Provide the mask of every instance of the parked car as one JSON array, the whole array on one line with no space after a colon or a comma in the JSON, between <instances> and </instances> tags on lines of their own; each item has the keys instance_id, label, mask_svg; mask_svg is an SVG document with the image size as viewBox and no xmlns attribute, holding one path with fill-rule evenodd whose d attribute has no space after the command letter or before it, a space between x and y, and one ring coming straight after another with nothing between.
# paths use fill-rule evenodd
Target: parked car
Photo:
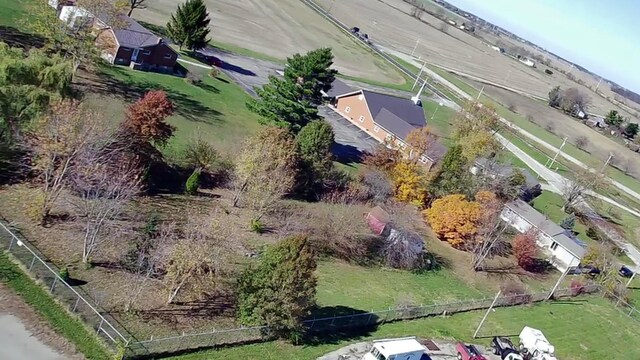
<instances>
[{"instance_id":1,"label":"parked car","mask_svg":"<svg viewBox=\"0 0 640 360\"><path fill-rule=\"evenodd\" d=\"M350 30L351 33L356 34L360 32L360 31L359 27L352 27Z\"/></svg>"},{"instance_id":2,"label":"parked car","mask_svg":"<svg viewBox=\"0 0 640 360\"><path fill-rule=\"evenodd\" d=\"M555 356L555 348L547 339L541 331L537 329L525 326L519 336L519 342L520 340L519 348L522 354L524 354L528 359L535 360L557 360Z\"/></svg>"},{"instance_id":3,"label":"parked car","mask_svg":"<svg viewBox=\"0 0 640 360\"><path fill-rule=\"evenodd\" d=\"M457 356L458 360L487 360L474 345L467 345L463 343L459 342L456 344Z\"/></svg>"},{"instance_id":4,"label":"parked car","mask_svg":"<svg viewBox=\"0 0 640 360\"><path fill-rule=\"evenodd\" d=\"M514 345L508 338L502 337L494 337L491 342L490 347L495 355L499 355L502 360L524 360L522 356L516 349Z\"/></svg>"},{"instance_id":5,"label":"parked car","mask_svg":"<svg viewBox=\"0 0 640 360\"><path fill-rule=\"evenodd\" d=\"M601 271L597 268L591 265L585 265L573 268L570 272L570 274L575 275L585 274L586 275L596 275L600 274Z\"/></svg>"},{"instance_id":6,"label":"parked car","mask_svg":"<svg viewBox=\"0 0 640 360\"><path fill-rule=\"evenodd\" d=\"M623 277L629 278L629 277L633 276L634 272L630 269L627 267L623 265L619 270L619 275Z\"/></svg>"}]
</instances>

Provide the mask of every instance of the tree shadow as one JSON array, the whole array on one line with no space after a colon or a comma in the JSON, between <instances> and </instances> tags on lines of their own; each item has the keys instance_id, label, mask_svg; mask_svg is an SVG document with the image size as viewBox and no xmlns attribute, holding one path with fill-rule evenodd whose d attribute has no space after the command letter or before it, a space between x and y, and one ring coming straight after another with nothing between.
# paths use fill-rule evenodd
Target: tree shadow
<instances>
[{"instance_id":1,"label":"tree shadow","mask_svg":"<svg viewBox=\"0 0 640 360\"><path fill-rule=\"evenodd\" d=\"M34 47L39 48L43 47L45 43L45 38L35 34L26 33L21 31L14 27L8 26L0 26L0 39L7 44L12 47L18 47L27 50Z\"/></svg>"},{"instance_id":2,"label":"tree shadow","mask_svg":"<svg viewBox=\"0 0 640 360\"><path fill-rule=\"evenodd\" d=\"M234 294L230 291L222 290L218 290L208 295L204 299L195 301L177 302L168 305L162 308L143 310L139 310L138 313L145 321L159 320L167 322L171 322L180 317L195 318L207 318L223 316L227 317L231 317L235 315L236 301Z\"/></svg>"},{"instance_id":3,"label":"tree shadow","mask_svg":"<svg viewBox=\"0 0 640 360\"><path fill-rule=\"evenodd\" d=\"M102 95L115 97L131 103L136 101L142 97L146 92L153 89L166 91L171 101L175 103L176 113L191 121L198 122L221 121L222 113L205 105L200 102L195 100L189 95L181 92L176 89L146 81L142 82L124 82L117 79L106 72L99 70L96 74L99 79L90 79L81 85L84 91L90 92ZM115 65L112 70L120 74L124 78L130 77L126 69L122 69ZM218 88L212 87L204 87L203 90L215 93L219 92ZM172 76L170 75L158 75L161 76Z\"/></svg>"},{"instance_id":4,"label":"tree shadow","mask_svg":"<svg viewBox=\"0 0 640 360\"><path fill-rule=\"evenodd\" d=\"M334 142L331 147L331 151L337 161L345 164L354 163L361 163L364 153L360 150L354 146Z\"/></svg>"},{"instance_id":5,"label":"tree shadow","mask_svg":"<svg viewBox=\"0 0 640 360\"><path fill-rule=\"evenodd\" d=\"M306 321L307 332L301 343L307 345L336 344L344 341L367 337L377 330L377 325L380 320L377 315L369 313L365 311L343 306L330 306L326 307L319 307L313 310L313 314L314 318Z\"/></svg>"},{"instance_id":6,"label":"tree shadow","mask_svg":"<svg viewBox=\"0 0 640 360\"><path fill-rule=\"evenodd\" d=\"M217 56L220 52L220 50L213 47L209 47L207 48L195 51L186 51L185 54L195 59L204 64L217 67L224 70L246 76L256 76L257 74L250 70L237 65L233 64L221 59Z\"/></svg>"}]
</instances>

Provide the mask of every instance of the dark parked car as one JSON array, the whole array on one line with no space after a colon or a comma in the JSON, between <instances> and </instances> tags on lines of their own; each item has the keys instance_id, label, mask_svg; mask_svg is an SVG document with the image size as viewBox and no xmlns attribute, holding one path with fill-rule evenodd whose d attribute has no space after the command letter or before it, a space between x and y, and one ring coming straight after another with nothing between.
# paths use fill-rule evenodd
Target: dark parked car
<instances>
[{"instance_id":1,"label":"dark parked car","mask_svg":"<svg viewBox=\"0 0 640 360\"><path fill-rule=\"evenodd\" d=\"M502 360L523 360L522 356L516 349L514 345L508 338L502 337L494 337L491 342L490 347L495 355L499 355Z\"/></svg>"},{"instance_id":2,"label":"dark parked car","mask_svg":"<svg viewBox=\"0 0 640 360\"><path fill-rule=\"evenodd\" d=\"M356 34L360 32L360 29L358 27L354 27L350 29L351 33Z\"/></svg>"},{"instance_id":3,"label":"dark parked car","mask_svg":"<svg viewBox=\"0 0 640 360\"><path fill-rule=\"evenodd\" d=\"M600 274L601 271L597 268L591 265L585 265L577 267L570 271L570 274L577 275L583 274L588 275L596 275Z\"/></svg>"},{"instance_id":4,"label":"dark parked car","mask_svg":"<svg viewBox=\"0 0 640 360\"><path fill-rule=\"evenodd\" d=\"M633 276L634 272L630 269L624 265L620 267L619 274L620 276L629 278L629 277Z\"/></svg>"}]
</instances>

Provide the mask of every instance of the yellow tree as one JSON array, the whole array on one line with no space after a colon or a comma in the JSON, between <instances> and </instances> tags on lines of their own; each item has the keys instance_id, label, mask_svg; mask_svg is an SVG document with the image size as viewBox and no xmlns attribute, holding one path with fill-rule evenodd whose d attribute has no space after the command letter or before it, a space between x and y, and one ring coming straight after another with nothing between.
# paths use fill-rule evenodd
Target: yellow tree
<instances>
[{"instance_id":1,"label":"yellow tree","mask_svg":"<svg viewBox=\"0 0 640 360\"><path fill-rule=\"evenodd\" d=\"M420 207L424 206L427 195L426 185L428 184L422 168L416 163L405 160L396 163L391 173L391 177L395 190L395 196L399 201L407 202Z\"/></svg>"},{"instance_id":2,"label":"yellow tree","mask_svg":"<svg viewBox=\"0 0 640 360\"><path fill-rule=\"evenodd\" d=\"M413 162L417 162L422 154L426 154L436 141L436 137L430 128L425 126L426 127L417 128L411 131L407 136L406 141L409 147L407 157Z\"/></svg>"},{"instance_id":3,"label":"yellow tree","mask_svg":"<svg viewBox=\"0 0 640 360\"><path fill-rule=\"evenodd\" d=\"M473 240L478 230L477 224L481 217L482 209L480 203L467 200L464 195L458 194L452 194L434 201L431 207L423 212L426 220L441 239L447 241L454 247L463 249L467 247L469 242Z\"/></svg>"},{"instance_id":4,"label":"yellow tree","mask_svg":"<svg viewBox=\"0 0 640 360\"><path fill-rule=\"evenodd\" d=\"M500 119L495 110L492 106L482 104L478 102L470 102L459 112L454 121L454 128L453 137L456 142L461 145L463 154L470 161L474 160L478 157L493 151L497 151L500 147L499 143L493 137L494 133L498 131L500 127Z\"/></svg>"}]
</instances>

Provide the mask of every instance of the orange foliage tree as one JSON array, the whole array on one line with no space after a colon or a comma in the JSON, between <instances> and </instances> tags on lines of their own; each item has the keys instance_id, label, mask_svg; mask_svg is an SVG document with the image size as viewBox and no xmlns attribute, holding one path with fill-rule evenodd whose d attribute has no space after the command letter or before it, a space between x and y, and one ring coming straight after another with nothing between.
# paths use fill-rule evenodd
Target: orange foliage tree
<instances>
[{"instance_id":1,"label":"orange foliage tree","mask_svg":"<svg viewBox=\"0 0 640 360\"><path fill-rule=\"evenodd\" d=\"M435 200L430 208L424 211L423 214L432 228L441 239L446 241L456 248L466 248L469 242L473 240L478 230L477 224L481 217L481 205L477 202L467 200L464 195L458 194L452 194L439 199Z\"/></svg>"},{"instance_id":2,"label":"orange foliage tree","mask_svg":"<svg viewBox=\"0 0 640 360\"><path fill-rule=\"evenodd\" d=\"M538 234L532 230L522 234L515 235L512 246L513 252L517 260L519 266L526 270L531 270L535 265L536 254L537 252L536 239Z\"/></svg>"},{"instance_id":3,"label":"orange foliage tree","mask_svg":"<svg viewBox=\"0 0 640 360\"><path fill-rule=\"evenodd\" d=\"M131 134L159 146L164 146L175 131L175 127L169 124L165 121L167 117L172 115L174 111L174 107L164 91L158 90L151 90L135 103L129 107L123 125L124 129Z\"/></svg>"},{"instance_id":4,"label":"orange foliage tree","mask_svg":"<svg viewBox=\"0 0 640 360\"><path fill-rule=\"evenodd\" d=\"M403 160L396 163L391 173L391 179L392 179L395 191L395 196L399 201L408 202L419 207L423 207L427 197L426 178L421 168L418 164L408 161Z\"/></svg>"}]
</instances>

